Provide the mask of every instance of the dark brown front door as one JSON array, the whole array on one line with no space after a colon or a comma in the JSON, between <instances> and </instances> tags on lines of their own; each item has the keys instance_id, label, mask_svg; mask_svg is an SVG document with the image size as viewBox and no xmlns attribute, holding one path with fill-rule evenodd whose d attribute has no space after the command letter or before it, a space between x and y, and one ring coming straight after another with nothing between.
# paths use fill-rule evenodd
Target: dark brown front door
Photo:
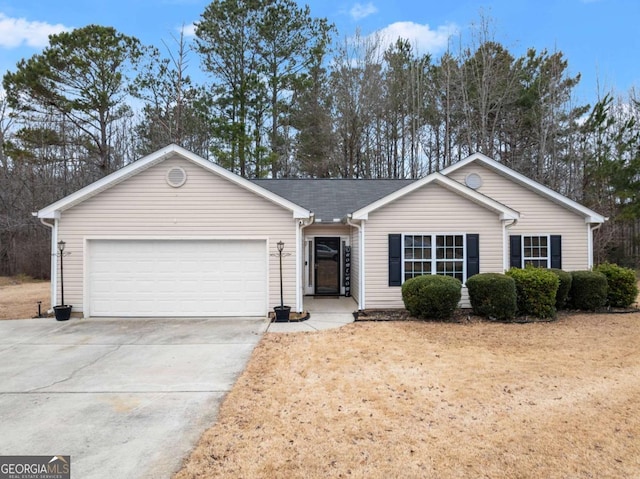
<instances>
[{"instance_id":1,"label":"dark brown front door","mask_svg":"<svg viewBox=\"0 0 640 479\"><path fill-rule=\"evenodd\" d=\"M340 237L316 237L314 242L315 272L315 295L340 295Z\"/></svg>"}]
</instances>

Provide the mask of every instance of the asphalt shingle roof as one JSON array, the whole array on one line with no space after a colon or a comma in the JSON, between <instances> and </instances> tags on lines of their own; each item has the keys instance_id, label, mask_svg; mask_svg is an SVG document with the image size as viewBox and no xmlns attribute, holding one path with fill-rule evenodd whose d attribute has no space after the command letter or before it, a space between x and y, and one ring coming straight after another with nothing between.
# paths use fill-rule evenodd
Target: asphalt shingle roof
<instances>
[{"instance_id":1,"label":"asphalt shingle roof","mask_svg":"<svg viewBox=\"0 0 640 479\"><path fill-rule=\"evenodd\" d=\"M342 219L348 214L368 205L410 184L417 180L379 179L255 179L251 182L313 212L315 216L316 221L331 222L335 219Z\"/></svg>"}]
</instances>

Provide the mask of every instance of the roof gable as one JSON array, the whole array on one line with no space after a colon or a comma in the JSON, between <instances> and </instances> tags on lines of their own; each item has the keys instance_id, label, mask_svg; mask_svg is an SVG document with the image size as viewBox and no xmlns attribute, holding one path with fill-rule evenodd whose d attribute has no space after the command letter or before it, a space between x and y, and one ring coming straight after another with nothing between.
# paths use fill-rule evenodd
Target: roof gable
<instances>
[{"instance_id":1,"label":"roof gable","mask_svg":"<svg viewBox=\"0 0 640 479\"><path fill-rule=\"evenodd\" d=\"M122 182L131 177L176 155L197 165L210 172L226 179L233 183L291 211L294 218L309 218L311 214L309 210L286 199L199 156L179 146L172 144L140 159L71 194L52 204L38 211L37 216L41 218L58 218L61 212L70 208Z\"/></svg>"},{"instance_id":2,"label":"roof gable","mask_svg":"<svg viewBox=\"0 0 640 479\"><path fill-rule=\"evenodd\" d=\"M472 163L477 163L533 191L541 196L546 198L584 217L586 222L591 223L604 223L607 218L588 208L549 188L482 154L476 153L442 170L441 174L447 176L454 172L463 168Z\"/></svg>"},{"instance_id":3,"label":"roof gable","mask_svg":"<svg viewBox=\"0 0 640 479\"><path fill-rule=\"evenodd\" d=\"M493 211L500 216L500 219L507 219L517 220L520 216L518 212L497 201L459 183L437 172L435 172L396 191L352 213L353 219L362 220L367 220L370 213L418 189L426 186L432 183L436 183L488 209Z\"/></svg>"}]
</instances>

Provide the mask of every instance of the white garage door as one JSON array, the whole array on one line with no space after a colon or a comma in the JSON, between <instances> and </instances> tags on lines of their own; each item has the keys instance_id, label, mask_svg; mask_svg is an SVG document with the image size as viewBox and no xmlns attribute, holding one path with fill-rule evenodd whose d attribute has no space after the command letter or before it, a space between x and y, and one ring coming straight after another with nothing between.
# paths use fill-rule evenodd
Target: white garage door
<instances>
[{"instance_id":1,"label":"white garage door","mask_svg":"<svg viewBox=\"0 0 640 479\"><path fill-rule=\"evenodd\" d=\"M267 304L267 258L265 241L236 240L93 240L89 242L88 278L89 316L127 316L131 317L168 316L266 316Z\"/></svg>"}]
</instances>

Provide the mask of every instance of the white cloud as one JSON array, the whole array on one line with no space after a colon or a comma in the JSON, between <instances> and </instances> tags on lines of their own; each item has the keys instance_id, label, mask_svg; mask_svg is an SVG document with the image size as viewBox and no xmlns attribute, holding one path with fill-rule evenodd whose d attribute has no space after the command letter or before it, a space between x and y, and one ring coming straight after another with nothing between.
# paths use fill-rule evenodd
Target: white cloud
<instances>
[{"instance_id":1,"label":"white cloud","mask_svg":"<svg viewBox=\"0 0 640 479\"><path fill-rule=\"evenodd\" d=\"M29 21L24 18L11 18L0 12L0 46L7 49L19 47L25 44L29 46L38 48L47 46L49 42L48 36L70 30L70 28L60 24L53 25L44 22L34 21Z\"/></svg>"},{"instance_id":2,"label":"white cloud","mask_svg":"<svg viewBox=\"0 0 640 479\"><path fill-rule=\"evenodd\" d=\"M448 24L440 26L435 30L431 29L428 24L419 24L412 22L407 21L393 23L375 33L382 41L383 49L395 42L399 37L408 40L412 46L414 46L419 53L434 53L442 51L446 49L450 37L458 32L458 27L454 24Z\"/></svg>"},{"instance_id":3,"label":"white cloud","mask_svg":"<svg viewBox=\"0 0 640 479\"><path fill-rule=\"evenodd\" d=\"M185 37L189 38L190 37L195 37L195 31L196 27L195 23L191 23L191 24L181 26L176 29L179 33L181 32L183 33Z\"/></svg>"},{"instance_id":4,"label":"white cloud","mask_svg":"<svg viewBox=\"0 0 640 479\"><path fill-rule=\"evenodd\" d=\"M354 20L360 20L369 16L373 14L377 13L378 9L374 6L372 2L370 2L365 5L360 3L356 3L351 9L349 13Z\"/></svg>"}]
</instances>

